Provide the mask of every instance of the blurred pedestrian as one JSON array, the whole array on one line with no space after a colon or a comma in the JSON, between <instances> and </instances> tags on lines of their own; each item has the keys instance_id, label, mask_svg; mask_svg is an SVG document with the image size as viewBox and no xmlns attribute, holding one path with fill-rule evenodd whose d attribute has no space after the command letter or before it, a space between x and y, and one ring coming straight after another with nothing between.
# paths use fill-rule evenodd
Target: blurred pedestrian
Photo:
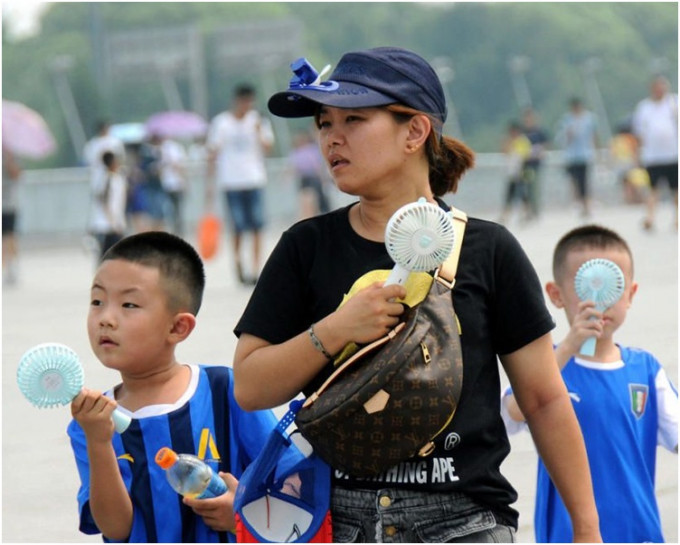
<instances>
[{"instance_id":1,"label":"blurred pedestrian","mask_svg":"<svg viewBox=\"0 0 680 545\"><path fill-rule=\"evenodd\" d=\"M104 153L108 151L114 153L117 157L119 165L124 165L126 156L124 143L118 138L110 133L110 122L107 120L102 120L97 123L96 129L96 133L86 144L83 150L83 161L90 169L90 177L91 183L90 190L95 194L100 194L103 186L108 175L102 159Z\"/></svg>"},{"instance_id":2,"label":"blurred pedestrian","mask_svg":"<svg viewBox=\"0 0 680 545\"><path fill-rule=\"evenodd\" d=\"M127 181L123 173L117 156L112 151L104 151L101 162L105 166L106 176L101 192L95 195L93 212L90 218L90 232L94 234L98 240L100 252L99 258L103 256L109 248L124 237L126 228Z\"/></svg>"},{"instance_id":3,"label":"blurred pedestrian","mask_svg":"<svg viewBox=\"0 0 680 545\"><path fill-rule=\"evenodd\" d=\"M18 212L18 186L22 174L22 170L13 153L3 146L2 151L2 258L3 286L16 284L17 278L17 262L18 248L16 236L16 227Z\"/></svg>"},{"instance_id":4,"label":"blurred pedestrian","mask_svg":"<svg viewBox=\"0 0 680 545\"><path fill-rule=\"evenodd\" d=\"M102 119L96 122L94 136L85 144L82 154L82 161L90 170L90 208L87 222L89 226L92 222L92 217L96 212L98 195L101 195L108 175L102 159L105 152L112 152L117 156L119 166L125 165L126 153L124 142L110 132L111 122L107 119ZM93 233L88 232L83 241L87 250L99 254L98 237Z\"/></svg>"},{"instance_id":5,"label":"blurred pedestrian","mask_svg":"<svg viewBox=\"0 0 680 545\"><path fill-rule=\"evenodd\" d=\"M591 204L589 172L592 163L595 159L597 144L597 122L594 114L585 108L580 98L574 96L569 103L569 110L561 119L556 136L556 141L563 147L565 166L573 187L575 197L582 207L582 217L589 217L591 213Z\"/></svg>"},{"instance_id":6,"label":"blurred pedestrian","mask_svg":"<svg viewBox=\"0 0 680 545\"><path fill-rule=\"evenodd\" d=\"M633 131L640 143L639 156L640 164L648 171L651 189L648 196L646 216L643 223L643 228L650 231L654 227L656 207L659 197L659 187L661 180L665 180L670 189L675 209L675 229L678 224L678 95L670 91L670 83L665 76L655 76L650 85L650 95L638 103L633 116Z\"/></svg>"},{"instance_id":7,"label":"blurred pedestrian","mask_svg":"<svg viewBox=\"0 0 680 545\"><path fill-rule=\"evenodd\" d=\"M265 223L264 198L263 190L267 181L265 156L273 147L274 135L269 120L261 115L254 107L256 92L250 84L241 84L235 88L230 110L218 114L211 122L207 136L208 159L208 180L206 196L206 205L212 208L215 185L223 193L233 232L233 255L238 279L243 284L254 285L259 274L261 251L261 232ZM252 259L251 274L246 274L241 253L243 234L247 232L252 234Z\"/></svg>"},{"instance_id":8,"label":"blurred pedestrian","mask_svg":"<svg viewBox=\"0 0 680 545\"><path fill-rule=\"evenodd\" d=\"M625 122L618 125L609 145L611 167L618 183L622 190L624 202L628 204L639 204L644 202L643 192L649 180L647 171L638 167L638 141L634 135L629 122Z\"/></svg>"},{"instance_id":9,"label":"blurred pedestrian","mask_svg":"<svg viewBox=\"0 0 680 545\"><path fill-rule=\"evenodd\" d=\"M546 150L549 141L549 137L545 129L540 126L537 113L530 106L524 110L522 120L524 133L531 143L531 150L529 156L524 162L524 176L527 187L528 199L532 215L535 219L540 214L540 173Z\"/></svg>"},{"instance_id":10,"label":"blurred pedestrian","mask_svg":"<svg viewBox=\"0 0 680 545\"><path fill-rule=\"evenodd\" d=\"M187 158L186 150L182 144L170 138L164 138L160 146L161 154L160 174L162 187L167 198L169 221L169 231L179 236L184 236L183 205L186 188L186 169L185 165Z\"/></svg>"},{"instance_id":11,"label":"blurred pedestrian","mask_svg":"<svg viewBox=\"0 0 680 545\"><path fill-rule=\"evenodd\" d=\"M294 147L289 156L289 161L297 181L300 200L300 219L305 219L321 213L327 213L330 209L329 202L324 188L326 168L317 143L308 130L301 130L294 135Z\"/></svg>"},{"instance_id":12,"label":"blurred pedestrian","mask_svg":"<svg viewBox=\"0 0 680 545\"><path fill-rule=\"evenodd\" d=\"M502 150L505 156L506 164L506 193L503 207L499 223L507 223L514 202L519 201L524 205L524 221L530 220L533 214L530 203L524 166L531 153L531 142L523 132L520 124L516 121L511 121L508 126L506 134L502 144Z\"/></svg>"},{"instance_id":13,"label":"blurred pedestrian","mask_svg":"<svg viewBox=\"0 0 680 545\"><path fill-rule=\"evenodd\" d=\"M140 214L146 219L138 224L139 231L151 230L156 231L164 230L164 225L167 197L161 181L161 137L156 134L150 134L147 139L143 141L139 149L138 160L139 171L141 179L136 189L140 194L138 196L141 206Z\"/></svg>"}]
</instances>

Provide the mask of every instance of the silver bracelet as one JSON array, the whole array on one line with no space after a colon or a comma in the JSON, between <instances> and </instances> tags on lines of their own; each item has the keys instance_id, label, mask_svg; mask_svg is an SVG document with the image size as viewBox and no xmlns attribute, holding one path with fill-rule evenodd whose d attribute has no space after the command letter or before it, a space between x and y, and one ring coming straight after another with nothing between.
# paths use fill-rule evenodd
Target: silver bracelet
<instances>
[{"instance_id":1,"label":"silver bracelet","mask_svg":"<svg viewBox=\"0 0 680 545\"><path fill-rule=\"evenodd\" d=\"M313 325L311 325L308 331L310 339L311 339L312 343L316 349L324 355L327 359L331 360L332 357L325 348L314 332Z\"/></svg>"}]
</instances>

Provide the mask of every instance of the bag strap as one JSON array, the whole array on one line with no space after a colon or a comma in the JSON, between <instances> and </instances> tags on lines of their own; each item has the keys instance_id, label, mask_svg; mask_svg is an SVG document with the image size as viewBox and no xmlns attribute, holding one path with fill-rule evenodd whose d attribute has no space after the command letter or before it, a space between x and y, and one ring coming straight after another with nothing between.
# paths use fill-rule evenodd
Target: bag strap
<instances>
[{"instance_id":1,"label":"bag strap","mask_svg":"<svg viewBox=\"0 0 680 545\"><path fill-rule=\"evenodd\" d=\"M440 282L449 289L453 289L455 283L455 279L464 235L468 218L466 213L452 206L451 207L451 213L453 217L454 235L454 246L448 258L435 273L435 280Z\"/></svg>"}]
</instances>

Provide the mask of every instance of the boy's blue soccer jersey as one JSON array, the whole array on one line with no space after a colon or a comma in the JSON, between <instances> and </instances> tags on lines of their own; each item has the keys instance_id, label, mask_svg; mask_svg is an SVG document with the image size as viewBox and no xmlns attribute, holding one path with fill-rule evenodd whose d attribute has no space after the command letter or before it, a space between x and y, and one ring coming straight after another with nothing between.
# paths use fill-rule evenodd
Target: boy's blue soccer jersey
<instances>
[{"instance_id":1,"label":"boy's blue soccer jersey","mask_svg":"<svg viewBox=\"0 0 680 545\"><path fill-rule=\"evenodd\" d=\"M184 396L173 405L150 406L131 414L133 420L127 431L122 434L114 434L113 443L122 476L132 499L134 514L129 542L205 542L236 541L233 534L213 531L188 507L183 504L181 496L175 492L167 481L165 473L154 461L157 451L162 447L169 447L179 453L193 454L209 463L214 471L230 472L238 479L245 468L258 454L277 422L272 411L244 412L236 403L233 394L232 369L222 366L190 366L192 373L191 383ZM68 429L81 480L78 498L81 531L87 534L99 533L89 509L89 466L85 436L78 422L72 421Z\"/></svg>"},{"instance_id":2,"label":"boy's blue soccer jersey","mask_svg":"<svg viewBox=\"0 0 680 545\"><path fill-rule=\"evenodd\" d=\"M677 446L678 395L659 362L648 352L637 349L620 347L622 360L614 363L595 363L573 358L564 367L562 374L584 436L600 523L601 534L604 542L661 542L663 539L654 483L657 444L673 451ZM539 460L535 514L536 542L571 542L573 535L570 517L540 458Z\"/></svg>"}]
</instances>

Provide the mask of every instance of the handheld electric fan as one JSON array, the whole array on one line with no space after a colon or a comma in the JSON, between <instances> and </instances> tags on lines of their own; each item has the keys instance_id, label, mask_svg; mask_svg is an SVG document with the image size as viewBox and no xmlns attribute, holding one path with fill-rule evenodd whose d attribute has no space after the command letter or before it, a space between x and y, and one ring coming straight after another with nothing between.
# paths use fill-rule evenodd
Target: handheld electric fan
<instances>
[{"instance_id":1,"label":"handheld electric fan","mask_svg":"<svg viewBox=\"0 0 680 545\"><path fill-rule=\"evenodd\" d=\"M28 350L21 358L17 372L18 385L25 398L36 407L47 408L69 404L83 388L84 382L84 370L76 353L67 346L57 343L42 343ZM131 419L119 410L114 410L112 417L117 433L123 433L129 425Z\"/></svg>"},{"instance_id":2,"label":"handheld electric fan","mask_svg":"<svg viewBox=\"0 0 680 545\"><path fill-rule=\"evenodd\" d=\"M595 303L595 307L598 311L603 312L616 303L623 294L625 283L623 272L614 262L606 259L597 258L584 262L575 274L575 291L581 301L591 300ZM593 336L588 338L581 347L580 354L588 356L594 356L597 338Z\"/></svg>"},{"instance_id":3,"label":"handheld electric fan","mask_svg":"<svg viewBox=\"0 0 680 545\"><path fill-rule=\"evenodd\" d=\"M416 202L407 204L396 211L390 219L386 227L385 236L385 243L388 253L396 263L384 285L397 284L403 284L412 271L429 271L438 267L447 259L453 248L454 240L454 231L453 222L450 215L437 205L427 202L423 197Z\"/></svg>"}]
</instances>

